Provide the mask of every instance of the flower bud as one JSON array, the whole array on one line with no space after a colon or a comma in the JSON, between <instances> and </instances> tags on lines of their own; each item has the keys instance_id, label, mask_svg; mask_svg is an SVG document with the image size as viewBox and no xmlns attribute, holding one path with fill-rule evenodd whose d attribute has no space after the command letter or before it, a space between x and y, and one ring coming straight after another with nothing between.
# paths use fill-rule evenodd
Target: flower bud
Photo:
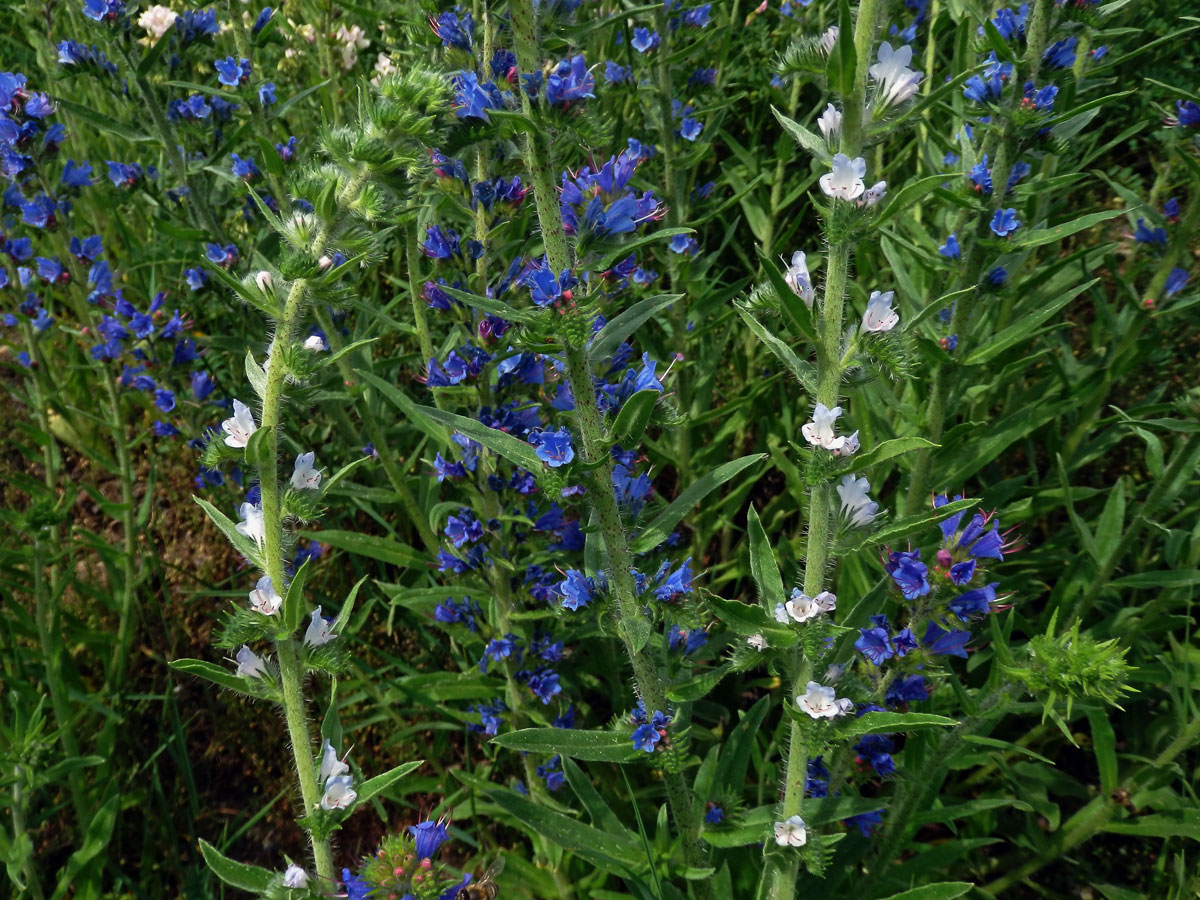
<instances>
[{"instance_id":1,"label":"flower bud","mask_svg":"<svg viewBox=\"0 0 1200 900\"><path fill-rule=\"evenodd\" d=\"M273 279L269 271L262 270L255 275L255 282L259 289L265 292L270 292L273 287Z\"/></svg>"}]
</instances>

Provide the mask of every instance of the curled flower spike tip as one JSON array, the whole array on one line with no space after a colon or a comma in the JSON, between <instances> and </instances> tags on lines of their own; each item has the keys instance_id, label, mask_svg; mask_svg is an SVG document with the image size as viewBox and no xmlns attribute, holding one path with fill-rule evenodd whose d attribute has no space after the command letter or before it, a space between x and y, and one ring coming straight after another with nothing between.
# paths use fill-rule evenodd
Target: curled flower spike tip
<instances>
[{"instance_id":1,"label":"curled flower spike tip","mask_svg":"<svg viewBox=\"0 0 1200 900\"><path fill-rule=\"evenodd\" d=\"M864 158L858 157L852 160L846 154L838 153L833 158L831 172L821 176L819 183L823 192L828 196L849 201L856 199L865 192L864 178L866 171L866 163Z\"/></svg>"}]
</instances>

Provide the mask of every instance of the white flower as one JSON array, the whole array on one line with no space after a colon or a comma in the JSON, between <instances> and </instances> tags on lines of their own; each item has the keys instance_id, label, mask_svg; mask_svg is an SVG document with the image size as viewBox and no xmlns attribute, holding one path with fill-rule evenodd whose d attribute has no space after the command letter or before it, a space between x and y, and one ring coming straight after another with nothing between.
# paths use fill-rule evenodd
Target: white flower
<instances>
[{"instance_id":1,"label":"white flower","mask_svg":"<svg viewBox=\"0 0 1200 900\"><path fill-rule=\"evenodd\" d=\"M832 25L823 33L820 42L821 49L827 54L831 52L839 34L839 29L837 25Z\"/></svg>"},{"instance_id":2,"label":"white flower","mask_svg":"<svg viewBox=\"0 0 1200 900\"><path fill-rule=\"evenodd\" d=\"M822 591L813 598L813 601L821 612L833 612L836 608L837 599L836 595L828 591Z\"/></svg>"},{"instance_id":3,"label":"white flower","mask_svg":"<svg viewBox=\"0 0 1200 900\"><path fill-rule=\"evenodd\" d=\"M315 334L308 337L305 341L303 345L305 349L315 352L321 352L327 349L324 339L319 335Z\"/></svg>"},{"instance_id":4,"label":"white flower","mask_svg":"<svg viewBox=\"0 0 1200 900\"><path fill-rule=\"evenodd\" d=\"M833 451L840 450L844 444L846 439L835 435L834 428L837 419L843 411L840 406L830 409L818 402L815 407L812 420L802 426L802 434L809 443Z\"/></svg>"},{"instance_id":5,"label":"white flower","mask_svg":"<svg viewBox=\"0 0 1200 900\"><path fill-rule=\"evenodd\" d=\"M799 847L804 846L807 840L807 832L805 823L799 815L794 815L786 820L774 823L774 835L777 845L782 846Z\"/></svg>"},{"instance_id":6,"label":"white flower","mask_svg":"<svg viewBox=\"0 0 1200 900\"><path fill-rule=\"evenodd\" d=\"M870 500L868 493L870 486L868 480L864 477L857 478L853 475L845 475L836 489L842 502L841 510L848 515L853 525L860 527L871 523L878 512L878 504Z\"/></svg>"},{"instance_id":7,"label":"white flower","mask_svg":"<svg viewBox=\"0 0 1200 900\"><path fill-rule=\"evenodd\" d=\"M265 522L262 507L244 501L240 508L239 513L242 519L235 527L237 532L253 540L260 550L265 539Z\"/></svg>"},{"instance_id":8,"label":"white flower","mask_svg":"<svg viewBox=\"0 0 1200 900\"><path fill-rule=\"evenodd\" d=\"M246 405L235 399L233 403L234 415L222 422L221 428L225 433L224 441L227 446L234 448L245 448L253 434L257 429L252 412Z\"/></svg>"},{"instance_id":9,"label":"white flower","mask_svg":"<svg viewBox=\"0 0 1200 900\"><path fill-rule=\"evenodd\" d=\"M283 883L285 887L297 889L305 889L308 885L309 877L304 869L294 864L290 864L284 874Z\"/></svg>"},{"instance_id":10,"label":"white flower","mask_svg":"<svg viewBox=\"0 0 1200 900\"><path fill-rule=\"evenodd\" d=\"M824 681L834 684L839 680L843 673L845 668L844 664L839 664L835 663L828 666L824 677Z\"/></svg>"},{"instance_id":11,"label":"white flower","mask_svg":"<svg viewBox=\"0 0 1200 900\"><path fill-rule=\"evenodd\" d=\"M793 255L790 263L785 273L785 281L811 310L815 294L809 271L806 264L806 254L802 251L796 251Z\"/></svg>"},{"instance_id":12,"label":"white flower","mask_svg":"<svg viewBox=\"0 0 1200 900\"><path fill-rule=\"evenodd\" d=\"M785 603L785 607L791 619L799 623L803 623L817 616L821 611L815 602L813 598L803 593L798 589L793 589L790 599Z\"/></svg>"},{"instance_id":13,"label":"white flower","mask_svg":"<svg viewBox=\"0 0 1200 900\"><path fill-rule=\"evenodd\" d=\"M765 637L761 634L754 634L747 638L746 639L746 643L752 648L760 652L764 650L768 645Z\"/></svg>"},{"instance_id":14,"label":"white flower","mask_svg":"<svg viewBox=\"0 0 1200 900\"><path fill-rule=\"evenodd\" d=\"M324 742L322 761L319 773L319 779L323 781L349 773L349 765L343 760L339 760L337 752L327 738Z\"/></svg>"},{"instance_id":15,"label":"white flower","mask_svg":"<svg viewBox=\"0 0 1200 900\"><path fill-rule=\"evenodd\" d=\"M318 261L318 267L320 271L326 271L332 264L332 259L328 254L322 255Z\"/></svg>"},{"instance_id":16,"label":"white flower","mask_svg":"<svg viewBox=\"0 0 1200 900\"><path fill-rule=\"evenodd\" d=\"M844 704L836 698L834 688L822 686L816 682L811 681L806 684L806 693L797 697L796 702L800 709L814 719L828 718L832 719L849 711ZM852 709L853 704L846 700Z\"/></svg>"},{"instance_id":17,"label":"white flower","mask_svg":"<svg viewBox=\"0 0 1200 900\"><path fill-rule=\"evenodd\" d=\"M840 135L843 117L841 112L831 102L816 122L824 138L831 143Z\"/></svg>"},{"instance_id":18,"label":"white flower","mask_svg":"<svg viewBox=\"0 0 1200 900\"><path fill-rule=\"evenodd\" d=\"M265 672L265 666L262 659L251 650L247 645L243 644L236 655L237 667L236 673L241 676L248 677L259 677Z\"/></svg>"},{"instance_id":19,"label":"white flower","mask_svg":"<svg viewBox=\"0 0 1200 900\"><path fill-rule=\"evenodd\" d=\"M885 292L873 291L869 298L866 311L862 321L862 330L866 332L889 332L899 323L899 314L891 306L894 296L894 291Z\"/></svg>"},{"instance_id":20,"label":"white flower","mask_svg":"<svg viewBox=\"0 0 1200 900\"><path fill-rule=\"evenodd\" d=\"M322 476L321 472L313 467L316 452L310 451L298 455L295 461L294 470L290 482L293 489L298 490L314 490L319 489Z\"/></svg>"},{"instance_id":21,"label":"white flower","mask_svg":"<svg viewBox=\"0 0 1200 900\"><path fill-rule=\"evenodd\" d=\"M846 457L852 456L860 450L859 432L857 430L845 438L845 442L840 449L833 451L835 456Z\"/></svg>"},{"instance_id":22,"label":"white flower","mask_svg":"<svg viewBox=\"0 0 1200 900\"><path fill-rule=\"evenodd\" d=\"M344 71L349 71L357 62L357 50L364 49L370 45L370 41L365 36L365 32L357 25L353 25L348 28L342 24L334 34L334 39L343 44L342 55L342 66Z\"/></svg>"},{"instance_id":23,"label":"white flower","mask_svg":"<svg viewBox=\"0 0 1200 900\"><path fill-rule=\"evenodd\" d=\"M912 47L905 45L893 51L889 42L882 42L878 52L878 63L870 67L869 76L880 84L880 100L885 105L904 103L914 95L923 76L921 72L909 69L908 66L912 59Z\"/></svg>"},{"instance_id":24,"label":"white flower","mask_svg":"<svg viewBox=\"0 0 1200 900\"><path fill-rule=\"evenodd\" d=\"M370 81L377 86L382 78L396 73L398 69L388 55L383 53L379 53L374 68L375 76Z\"/></svg>"},{"instance_id":25,"label":"white flower","mask_svg":"<svg viewBox=\"0 0 1200 900\"><path fill-rule=\"evenodd\" d=\"M789 615L783 603L777 603L774 610L774 617L777 622L781 624L789 624Z\"/></svg>"},{"instance_id":26,"label":"white flower","mask_svg":"<svg viewBox=\"0 0 1200 900\"><path fill-rule=\"evenodd\" d=\"M353 780L351 775L344 775L331 778L325 783L325 791L320 803L321 807L326 810L344 809L350 806L357 798L357 794L352 786Z\"/></svg>"},{"instance_id":27,"label":"white flower","mask_svg":"<svg viewBox=\"0 0 1200 900\"><path fill-rule=\"evenodd\" d=\"M869 187L855 203L860 208L868 209L874 207L886 194L887 182L882 180Z\"/></svg>"},{"instance_id":28,"label":"white flower","mask_svg":"<svg viewBox=\"0 0 1200 900\"><path fill-rule=\"evenodd\" d=\"M304 644L311 647L317 647L325 644L336 638L336 634L331 633L331 623L321 616L321 607L317 606L311 615L311 620L304 637Z\"/></svg>"},{"instance_id":29,"label":"white flower","mask_svg":"<svg viewBox=\"0 0 1200 900\"><path fill-rule=\"evenodd\" d=\"M855 705L853 701L848 698L838 698L835 702L837 709L837 715L844 715L854 711Z\"/></svg>"},{"instance_id":30,"label":"white flower","mask_svg":"<svg viewBox=\"0 0 1200 900\"><path fill-rule=\"evenodd\" d=\"M864 158L858 157L852 160L844 154L838 153L833 156L831 172L821 176L819 183L824 193L831 197L852 201L859 197L865 190L863 179L866 172L866 163Z\"/></svg>"},{"instance_id":31,"label":"white flower","mask_svg":"<svg viewBox=\"0 0 1200 900\"><path fill-rule=\"evenodd\" d=\"M248 594L252 608L263 615L274 615L282 605L283 599L274 586L271 577L264 575L258 581L255 588Z\"/></svg>"},{"instance_id":32,"label":"white flower","mask_svg":"<svg viewBox=\"0 0 1200 900\"><path fill-rule=\"evenodd\" d=\"M143 10L137 20L137 25L145 30L153 42L156 42L174 26L177 14L166 6L154 5Z\"/></svg>"}]
</instances>

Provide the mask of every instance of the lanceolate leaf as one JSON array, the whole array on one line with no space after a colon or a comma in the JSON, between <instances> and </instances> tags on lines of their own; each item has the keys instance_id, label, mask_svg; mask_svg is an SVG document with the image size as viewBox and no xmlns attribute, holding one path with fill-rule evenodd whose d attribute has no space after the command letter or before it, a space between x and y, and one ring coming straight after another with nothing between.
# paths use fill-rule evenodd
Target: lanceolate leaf
<instances>
[{"instance_id":1,"label":"lanceolate leaf","mask_svg":"<svg viewBox=\"0 0 1200 900\"><path fill-rule=\"evenodd\" d=\"M242 693L246 693L246 679L230 670L214 663L206 661L193 659L179 659L171 661L168 665L174 671L202 678L219 686Z\"/></svg>"},{"instance_id":2,"label":"lanceolate leaf","mask_svg":"<svg viewBox=\"0 0 1200 900\"><path fill-rule=\"evenodd\" d=\"M235 861L224 855L211 844L202 838L199 842L203 857L210 870L222 881L235 888L255 894L264 893L270 885L274 873L264 868Z\"/></svg>"},{"instance_id":3,"label":"lanceolate leaf","mask_svg":"<svg viewBox=\"0 0 1200 900\"><path fill-rule=\"evenodd\" d=\"M651 297L641 300L609 321L594 337L588 349L589 358L594 362L601 362L611 356L622 342L624 341L660 310L679 300L684 295L666 294Z\"/></svg>"},{"instance_id":4,"label":"lanceolate leaf","mask_svg":"<svg viewBox=\"0 0 1200 900\"><path fill-rule=\"evenodd\" d=\"M753 454L721 465L688 487L654 519L632 543L630 548L636 553L648 551L667 539L673 529L691 509L698 502L714 490L733 478L748 467L766 458L766 454Z\"/></svg>"},{"instance_id":5,"label":"lanceolate leaf","mask_svg":"<svg viewBox=\"0 0 1200 900\"><path fill-rule=\"evenodd\" d=\"M238 552L257 565L260 558L258 549L254 542L237 531L234 523L207 501L198 497L192 497L201 507L227 538Z\"/></svg>"},{"instance_id":6,"label":"lanceolate leaf","mask_svg":"<svg viewBox=\"0 0 1200 900\"><path fill-rule=\"evenodd\" d=\"M827 164L831 161L831 154L824 138L814 133L782 113L772 105L772 111L776 118L784 128L797 142L804 149L821 162Z\"/></svg>"},{"instance_id":7,"label":"lanceolate leaf","mask_svg":"<svg viewBox=\"0 0 1200 900\"><path fill-rule=\"evenodd\" d=\"M958 724L955 720L939 715L919 713L869 712L859 717L841 719L836 724L838 734L843 737L855 737L868 734L878 734L901 733L921 729L953 726Z\"/></svg>"},{"instance_id":8,"label":"lanceolate leaf","mask_svg":"<svg viewBox=\"0 0 1200 900\"><path fill-rule=\"evenodd\" d=\"M364 781L357 789L358 796L357 803L362 804L383 791L423 765L423 760L417 760L402 764L386 772Z\"/></svg>"},{"instance_id":9,"label":"lanceolate leaf","mask_svg":"<svg viewBox=\"0 0 1200 900\"><path fill-rule=\"evenodd\" d=\"M492 739L493 743L508 749L550 755L557 754L587 761L614 762L627 762L645 753L634 748L630 735L607 731L592 731L556 728L528 728L498 735Z\"/></svg>"},{"instance_id":10,"label":"lanceolate leaf","mask_svg":"<svg viewBox=\"0 0 1200 900\"><path fill-rule=\"evenodd\" d=\"M511 462L535 474L544 470L545 466L537 456L533 447L529 444L504 432L489 427L476 420L431 407L419 406L415 408L422 414L445 425L494 451Z\"/></svg>"},{"instance_id":11,"label":"lanceolate leaf","mask_svg":"<svg viewBox=\"0 0 1200 900\"><path fill-rule=\"evenodd\" d=\"M766 610L773 610L777 604L785 602L786 598L784 585L770 543L756 511L752 505L748 510L747 519L751 572L758 589L761 602Z\"/></svg>"}]
</instances>

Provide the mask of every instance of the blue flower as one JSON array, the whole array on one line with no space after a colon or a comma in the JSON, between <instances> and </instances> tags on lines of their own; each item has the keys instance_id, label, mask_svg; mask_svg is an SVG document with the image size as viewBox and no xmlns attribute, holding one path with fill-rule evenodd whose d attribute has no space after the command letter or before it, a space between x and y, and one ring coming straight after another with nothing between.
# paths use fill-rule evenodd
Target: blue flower
<instances>
[{"instance_id":1,"label":"blue flower","mask_svg":"<svg viewBox=\"0 0 1200 900\"><path fill-rule=\"evenodd\" d=\"M246 180L251 180L259 176L260 172L252 158L242 158L236 153L231 153L232 162L232 171L235 177Z\"/></svg>"},{"instance_id":2,"label":"blue flower","mask_svg":"<svg viewBox=\"0 0 1200 900\"><path fill-rule=\"evenodd\" d=\"M896 653L898 657L903 657L918 647L917 641L910 628L906 627L896 634L893 639L893 643L896 649Z\"/></svg>"},{"instance_id":3,"label":"blue flower","mask_svg":"<svg viewBox=\"0 0 1200 900\"><path fill-rule=\"evenodd\" d=\"M1023 105L1030 106L1039 111L1052 111L1059 88L1053 85L1047 85L1035 91L1033 81L1027 81L1025 87L1024 100Z\"/></svg>"},{"instance_id":4,"label":"blue flower","mask_svg":"<svg viewBox=\"0 0 1200 900\"><path fill-rule=\"evenodd\" d=\"M893 680L886 693L886 699L888 703L896 704L921 701L928 699L929 695L926 686L924 676L914 675Z\"/></svg>"},{"instance_id":5,"label":"blue flower","mask_svg":"<svg viewBox=\"0 0 1200 900\"><path fill-rule=\"evenodd\" d=\"M605 64L605 79L608 84L619 84L632 80L632 68L620 65L609 60Z\"/></svg>"},{"instance_id":6,"label":"blue flower","mask_svg":"<svg viewBox=\"0 0 1200 900\"><path fill-rule=\"evenodd\" d=\"M693 575L690 568L691 557L689 557L673 572L666 572L670 564L669 560L664 563L655 579L658 583L654 590L655 597L662 602L671 602L692 591L692 579Z\"/></svg>"},{"instance_id":7,"label":"blue flower","mask_svg":"<svg viewBox=\"0 0 1200 900\"><path fill-rule=\"evenodd\" d=\"M342 880L346 892L347 900L367 900L374 892L374 888L371 884L355 875L347 868L342 869Z\"/></svg>"},{"instance_id":8,"label":"blue flower","mask_svg":"<svg viewBox=\"0 0 1200 900\"><path fill-rule=\"evenodd\" d=\"M560 61L555 70L546 81L546 99L551 105L566 104L578 100L594 97L594 76L588 71L583 55L577 55L571 59Z\"/></svg>"},{"instance_id":9,"label":"blue flower","mask_svg":"<svg viewBox=\"0 0 1200 900\"><path fill-rule=\"evenodd\" d=\"M273 11L271 7L264 7L257 16L252 28L252 34L257 35L270 21L273 15Z\"/></svg>"},{"instance_id":10,"label":"blue flower","mask_svg":"<svg viewBox=\"0 0 1200 900\"><path fill-rule=\"evenodd\" d=\"M237 87L246 82L251 74L252 68L250 61L244 58L239 60L231 56L214 62L214 67L218 73L218 79L220 84L230 87Z\"/></svg>"},{"instance_id":11,"label":"blue flower","mask_svg":"<svg viewBox=\"0 0 1200 900\"><path fill-rule=\"evenodd\" d=\"M963 594L948 603L948 609L963 621L968 621L972 616L988 614L991 610L991 604L997 600L995 589L999 582L993 582L983 587L974 589Z\"/></svg>"},{"instance_id":12,"label":"blue flower","mask_svg":"<svg viewBox=\"0 0 1200 900\"><path fill-rule=\"evenodd\" d=\"M946 655L967 658L966 645L970 638L970 632L957 630L946 630L931 620L921 641L931 654L938 655Z\"/></svg>"},{"instance_id":13,"label":"blue flower","mask_svg":"<svg viewBox=\"0 0 1200 900\"><path fill-rule=\"evenodd\" d=\"M1001 237L1006 237L1020 227L1021 223L1016 217L1016 211L1013 207L1008 209L996 210L990 224L990 228L992 232Z\"/></svg>"},{"instance_id":14,"label":"blue flower","mask_svg":"<svg viewBox=\"0 0 1200 900\"><path fill-rule=\"evenodd\" d=\"M633 36L630 42L631 46L640 53L645 53L659 46L662 41L657 31L651 32L648 28L642 27L636 27L633 31Z\"/></svg>"},{"instance_id":15,"label":"blue flower","mask_svg":"<svg viewBox=\"0 0 1200 900\"><path fill-rule=\"evenodd\" d=\"M563 598L561 605L565 608L574 611L588 604L593 598L593 592L595 588L594 580L585 576L581 571L574 569L568 569L564 580L558 586L559 592Z\"/></svg>"},{"instance_id":16,"label":"blue flower","mask_svg":"<svg viewBox=\"0 0 1200 900\"><path fill-rule=\"evenodd\" d=\"M487 113L487 109L503 109L504 99L496 85L491 80L481 84L474 72L464 70L456 74L451 80L457 94L452 107L457 117L465 119L480 119L484 121L490 121Z\"/></svg>"},{"instance_id":17,"label":"blue flower","mask_svg":"<svg viewBox=\"0 0 1200 900\"><path fill-rule=\"evenodd\" d=\"M532 672L519 672L518 677L525 681L533 694L545 705L549 704L554 696L560 693L562 689L559 680L559 675L547 666L542 666Z\"/></svg>"},{"instance_id":18,"label":"blue flower","mask_svg":"<svg viewBox=\"0 0 1200 900\"><path fill-rule=\"evenodd\" d=\"M454 12L448 11L441 13L436 19L430 18L430 26L433 31L442 41L443 47L455 47L469 52L472 48L472 39L474 24L469 12L460 20Z\"/></svg>"},{"instance_id":19,"label":"blue flower","mask_svg":"<svg viewBox=\"0 0 1200 900\"><path fill-rule=\"evenodd\" d=\"M697 119L690 117L683 117L679 133L687 141L694 142L701 133L703 126Z\"/></svg>"},{"instance_id":20,"label":"blue flower","mask_svg":"<svg viewBox=\"0 0 1200 900\"><path fill-rule=\"evenodd\" d=\"M632 739L635 749L650 753L654 751L655 747L660 741L662 737L656 729L651 725L647 723L638 726L633 732Z\"/></svg>"},{"instance_id":21,"label":"blue flower","mask_svg":"<svg viewBox=\"0 0 1200 900\"><path fill-rule=\"evenodd\" d=\"M1177 120L1179 125L1189 127L1195 127L1200 126L1200 106L1194 101L1189 100L1185 101L1181 100L1176 102L1177 112Z\"/></svg>"},{"instance_id":22,"label":"blue flower","mask_svg":"<svg viewBox=\"0 0 1200 900\"><path fill-rule=\"evenodd\" d=\"M536 456L552 468L556 468L569 463L575 458L570 433L564 428L560 427L557 431L541 431L530 434L529 441L535 448Z\"/></svg>"},{"instance_id":23,"label":"blue flower","mask_svg":"<svg viewBox=\"0 0 1200 900\"><path fill-rule=\"evenodd\" d=\"M920 561L920 550L905 552L894 552L890 554L886 569L907 600L913 600L930 592L930 586L926 578L928 570L926 565Z\"/></svg>"},{"instance_id":24,"label":"blue flower","mask_svg":"<svg viewBox=\"0 0 1200 900\"><path fill-rule=\"evenodd\" d=\"M553 792L560 788L565 782L565 776L559 767L561 760L559 756L555 755L543 765L537 767L536 771L538 776L545 780L547 789Z\"/></svg>"},{"instance_id":25,"label":"blue flower","mask_svg":"<svg viewBox=\"0 0 1200 900\"><path fill-rule=\"evenodd\" d=\"M432 858L440 847L448 838L448 831L440 820L427 820L408 827L409 832L415 840L415 854L418 860Z\"/></svg>"},{"instance_id":26,"label":"blue flower","mask_svg":"<svg viewBox=\"0 0 1200 900\"><path fill-rule=\"evenodd\" d=\"M160 420L156 420L152 425L152 432L159 437L174 437L180 434L179 430L173 424Z\"/></svg>"},{"instance_id":27,"label":"blue flower","mask_svg":"<svg viewBox=\"0 0 1200 900\"><path fill-rule=\"evenodd\" d=\"M265 107L276 103L275 83L271 82L266 82L258 87L258 96L260 104Z\"/></svg>"},{"instance_id":28,"label":"blue flower","mask_svg":"<svg viewBox=\"0 0 1200 900\"><path fill-rule=\"evenodd\" d=\"M1152 228L1146 225L1146 218L1138 218L1137 225L1134 236L1137 242L1158 245L1166 247L1167 241L1166 229L1159 227Z\"/></svg>"},{"instance_id":29,"label":"blue flower","mask_svg":"<svg viewBox=\"0 0 1200 900\"><path fill-rule=\"evenodd\" d=\"M1002 267L996 267L989 271L985 277L985 281L987 285L998 288L1004 286L1007 282L1008 275L1006 270Z\"/></svg>"},{"instance_id":30,"label":"blue flower","mask_svg":"<svg viewBox=\"0 0 1200 900\"><path fill-rule=\"evenodd\" d=\"M938 249L939 254L944 257L956 260L960 258L960 249L957 238L956 232L952 232Z\"/></svg>"},{"instance_id":31,"label":"blue flower","mask_svg":"<svg viewBox=\"0 0 1200 900\"><path fill-rule=\"evenodd\" d=\"M136 163L122 163L109 160L107 164L109 177L115 187L134 187L144 176L142 167Z\"/></svg>"},{"instance_id":32,"label":"blue flower","mask_svg":"<svg viewBox=\"0 0 1200 900\"><path fill-rule=\"evenodd\" d=\"M949 576L952 583L959 586L966 585L970 583L974 575L977 565L977 561L974 557L963 562L951 566L949 570Z\"/></svg>"},{"instance_id":33,"label":"blue flower","mask_svg":"<svg viewBox=\"0 0 1200 900\"><path fill-rule=\"evenodd\" d=\"M684 12L682 19L683 24L689 27L696 28L703 28L708 26L711 22L711 15L712 3L706 3Z\"/></svg>"},{"instance_id":34,"label":"blue flower","mask_svg":"<svg viewBox=\"0 0 1200 900\"><path fill-rule=\"evenodd\" d=\"M722 808L710 802L707 805L707 810L705 816L705 822L709 824L720 824L724 817L724 812Z\"/></svg>"},{"instance_id":35,"label":"blue flower","mask_svg":"<svg viewBox=\"0 0 1200 900\"><path fill-rule=\"evenodd\" d=\"M1176 267L1171 269L1165 282L1164 288L1166 297L1170 297L1184 288L1189 280L1189 274L1187 270L1183 268Z\"/></svg>"},{"instance_id":36,"label":"blue flower","mask_svg":"<svg viewBox=\"0 0 1200 900\"><path fill-rule=\"evenodd\" d=\"M1075 64L1075 50L1077 43L1077 38L1073 35L1056 42L1043 52L1043 60L1051 67L1055 68L1070 69Z\"/></svg>"},{"instance_id":37,"label":"blue flower","mask_svg":"<svg viewBox=\"0 0 1200 900\"><path fill-rule=\"evenodd\" d=\"M85 16L97 22L106 23L112 23L124 14L125 6L123 0L84 0L82 12Z\"/></svg>"},{"instance_id":38,"label":"blue flower","mask_svg":"<svg viewBox=\"0 0 1200 900\"><path fill-rule=\"evenodd\" d=\"M882 810L877 810L853 816L843 820L846 825L852 825L858 828L861 835L865 838L871 837L873 829L882 823Z\"/></svg>"},{"instance_id":39,"label":"blue flower","mask_svg":"<svg viewBox=\"0 0 1200 900\"><path fill-rule=\"evenodd\" d=\"M880 666L885 661L895 655L895 650L892 645L887 629L883 627L867 628L860 629L860 636L855 642L854 646L876 666Z\"/></svg>"},{"instance_id":40,"label":"blue flower","mask_svg":"<svg viewBox=\"0 0 1200 900\"><path fill-rule=\"evenodd\" d=\"M290 162L294 159L297 145L297 138L294 136L290 136L287 142L282 144L280 143L275 144L275 148L281 160L286 163Z\"/></svg>"},{"instance_id":41,"label":"blue flower","mask_svg":"<svg viewBox=\"0 0 1200 900\"><path fill-rule=\"evenodd\" d=\"M56 223L57 204L53 198L45 194L40 194L32 200L24 202L21 207L23 223L33 227L49 229L54 227Z\"/></svg>"}]
</instances>

